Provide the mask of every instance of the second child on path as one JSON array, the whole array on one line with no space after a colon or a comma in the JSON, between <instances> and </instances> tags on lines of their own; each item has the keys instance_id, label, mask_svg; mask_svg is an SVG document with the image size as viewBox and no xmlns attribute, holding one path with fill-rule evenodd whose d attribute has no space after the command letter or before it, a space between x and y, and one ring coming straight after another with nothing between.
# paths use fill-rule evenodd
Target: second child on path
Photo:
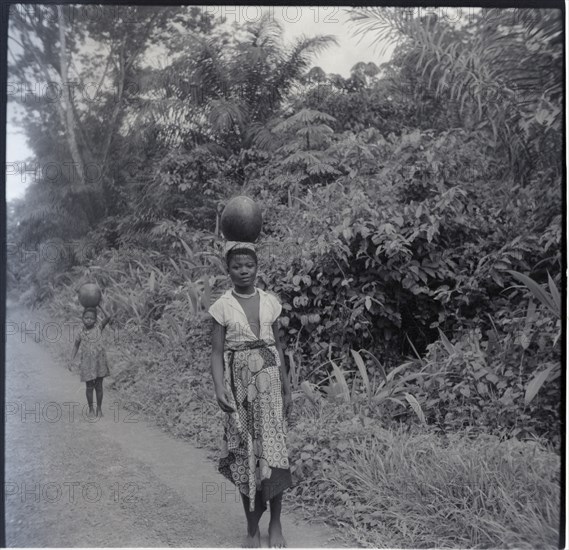
<instances>
[{"instance_id":1,"label":"second child on path","mask_svg":"<svg viewBox=\"0 0 569 550\"><path fill-rule=\"evenodd\" d=\"M100 322L97 318L97 309L93 307L85 309L82 316L83 326L75 341L73 354L71 360L73 361L79 349L81 349L79 371L81 381L86 383L86 395L90 415L95 416L93 405L93 390L96 394L97 409L96 415L102 417L103 383L103 378L110 374L104 343L102 337L102 332L110 320L109 315L99 306L105 317Z\"/></svg>"}]
</instances>

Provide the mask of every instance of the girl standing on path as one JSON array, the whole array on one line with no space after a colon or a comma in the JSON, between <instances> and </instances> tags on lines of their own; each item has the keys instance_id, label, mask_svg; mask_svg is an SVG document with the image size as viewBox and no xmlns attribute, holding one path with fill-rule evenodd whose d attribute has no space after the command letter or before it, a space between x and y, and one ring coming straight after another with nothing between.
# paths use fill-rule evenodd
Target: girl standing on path
<instances>
[{"instance_id":1,"label":"girl standing on path","mask_svg":"<svg viewBox=\"0 0 569 550\"><path fill-rule=\"evenodd\" d=\"M99 307L105 316L99 323L97 319L97 311L96 307L85 308L82 318L83 326L75 341L73 356L71 360L73 361L80 347L81 348L80 365L80 380L86 383L86 394L90 416L94 416L95 412L93 408L93 389L96 394L97 408L96 415L102 417L103 383L103 378L110 374L108 366L106 353L101 333L111 319L99 304Z\"/></svg>"},{"instance_id":2,"label":"girl standing on path","mask_svg":"<svg viewBox=\"0 0 569 550\"><path fill-rule=\"evenodd\" d=\"M275 296L255 287L258 261L254 247L251 243L229 241L226 246L226 261L234 288L225 292L208 310L213 318L213 330L211 367L217 401L221 409L226 413L219 471L237 486L242 497L247 521L247 536L244 547L260 547L259 521L267 507L266 502L270 502L269 547L285 547L280 518L283 492L292 485L286 442L286 418L291 414L292 402L290 386L286 372L283 353L278 333L278 317L283 309Z\"/></svg>"}]
</instances>

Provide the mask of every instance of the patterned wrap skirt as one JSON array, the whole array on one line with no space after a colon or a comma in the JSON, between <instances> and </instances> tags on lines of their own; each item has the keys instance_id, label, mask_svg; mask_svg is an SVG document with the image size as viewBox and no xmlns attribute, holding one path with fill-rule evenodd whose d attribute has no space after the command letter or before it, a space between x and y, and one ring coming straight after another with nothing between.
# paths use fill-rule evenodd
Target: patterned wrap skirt
<instances>
[{"instance_id":1,"label":"patterned wrap skirt","mask_svg":"<svg viewBox=\"0 0 569 550\"><path fill-rule=\"evenodd\" d=\"M241 493L249 497L249 510L254 511L256 493L260 491L263 504L292 485L286 441L287 428L283 413L280 357L274 344L263 340L227 345L224 354L224 383L229 402L236 412L225 414L221 457L218 470L237 487Z\"/></svg>"}]
</instances>

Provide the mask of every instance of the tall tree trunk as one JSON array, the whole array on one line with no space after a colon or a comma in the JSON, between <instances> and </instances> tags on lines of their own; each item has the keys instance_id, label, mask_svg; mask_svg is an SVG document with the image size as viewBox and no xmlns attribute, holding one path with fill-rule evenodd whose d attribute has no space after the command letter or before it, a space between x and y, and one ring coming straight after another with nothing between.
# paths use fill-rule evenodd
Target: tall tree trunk
<instances>
[{"instance_id":1,"label":"tall tree trunk","mask_svg":"<svg viewBox=\"0 0 569 550\"><path fill-rule=\"evenodd\" d=\"M66 49L65 24L62 6L57 6L59 27L60 45L60 50L59 54L60 62L60 73L62 85L62 93L64 108L64 118L62 121L66 129L66 134L69 147L81 186L85 186L84 164L77 143L75 129L77 124L71 102L68 78L68 66Z\"/></svg>"}]
</instances>

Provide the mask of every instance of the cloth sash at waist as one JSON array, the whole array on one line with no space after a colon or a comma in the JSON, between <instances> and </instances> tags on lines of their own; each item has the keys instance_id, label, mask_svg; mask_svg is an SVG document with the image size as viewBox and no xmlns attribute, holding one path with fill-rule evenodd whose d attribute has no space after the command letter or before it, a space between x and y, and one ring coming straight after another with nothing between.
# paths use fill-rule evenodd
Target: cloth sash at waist
<instances>
[{"instance_id":1,"label":"cloth sash at waist","mask_svg":"<svg viewBox=\"0 0 569 550\"><path fill-rule=\"evenodd\" d=\"M230 352L241 351L251 349L256 349L264 347L276 346L274 341L264 340L258 339L260 340L249 341L234 343L226 343L224 349L226 351Z\"/></svg>"}]
</instances>

